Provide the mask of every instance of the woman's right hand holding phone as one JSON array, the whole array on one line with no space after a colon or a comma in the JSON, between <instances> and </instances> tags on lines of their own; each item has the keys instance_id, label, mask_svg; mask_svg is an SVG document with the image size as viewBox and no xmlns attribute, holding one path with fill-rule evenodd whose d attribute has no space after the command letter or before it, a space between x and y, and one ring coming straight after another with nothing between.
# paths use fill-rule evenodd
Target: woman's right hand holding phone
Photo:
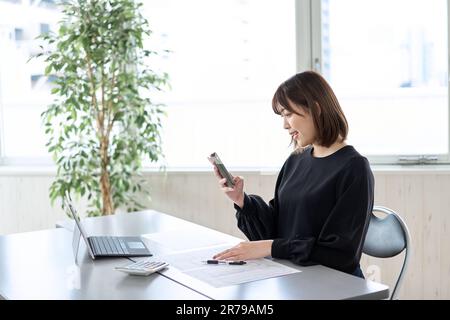
<instances>
[{"instance_id":1,"label":"woman's right hand holding phone","mask_svg":"<svg viewBox=\"0 0 450 320\"><path fill-rule=\"evenodd\" d=\"M228 187L226 184L226 178L224 178L220 175L219 171L215 165L214 166L214 171L216 176L219 180L219 185L221 189L228 197L228 198L241 208L243 208L244 202L244 194L243 190L244 184L244 179L241 177L237 176L233 177L233 179L235 186L233 187Z\"/></svg>"}]
</instances>

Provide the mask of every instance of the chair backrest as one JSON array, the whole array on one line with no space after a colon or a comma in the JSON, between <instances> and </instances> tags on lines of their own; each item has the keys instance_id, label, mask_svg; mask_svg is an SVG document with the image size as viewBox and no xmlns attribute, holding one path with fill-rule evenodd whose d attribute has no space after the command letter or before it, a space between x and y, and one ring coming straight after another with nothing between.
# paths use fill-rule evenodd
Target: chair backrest
<instances>
[{"instance_id":1,"label":"chair backrest","mask_svg":"<svg viewBox=\"0 0 450 320\"><path fill-rule=\"evenodd\" d=\"M390 299L395 299L399 291L409 260L411 253L411 240L409 231L407 226L401 217L394 211L388 208L380 206L374 206L373 212L381 212L387 215L381 219L372 213L366 237L363 248L365 254L379 258L387 258L395 256L405 250L405 254L403 264L395 285L390 297Z\"/></svg>"}]
</instances>

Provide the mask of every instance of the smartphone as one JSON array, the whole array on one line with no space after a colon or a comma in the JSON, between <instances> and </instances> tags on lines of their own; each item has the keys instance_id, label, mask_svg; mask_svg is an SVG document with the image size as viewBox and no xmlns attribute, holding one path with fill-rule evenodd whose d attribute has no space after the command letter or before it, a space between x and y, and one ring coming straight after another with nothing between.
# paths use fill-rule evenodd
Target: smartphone
<instances>
[{"instance_id":1,"label":"smartphone","mask_svg":"<svg viewBox=\"0 0 450 320\"><path fill-rule=\"evenodd\" d=\"M222 162L217 154L218 153L213 152L208 158L208 159L212 164L216 166L221 176L226 179L226 184L224 184L228 187L233 187L235 186L232 175L230 174Z\"/></svg>"}]
</instances>

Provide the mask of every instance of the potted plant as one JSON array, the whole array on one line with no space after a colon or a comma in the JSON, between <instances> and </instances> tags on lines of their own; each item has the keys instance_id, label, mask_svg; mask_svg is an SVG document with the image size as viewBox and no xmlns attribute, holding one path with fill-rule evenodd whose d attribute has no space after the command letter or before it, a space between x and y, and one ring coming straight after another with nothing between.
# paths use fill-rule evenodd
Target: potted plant
<instances>
[{"instance_id":1,"label":"potted plant","mask_svg":"<svg viewBox=\"0 0 450 320\"><path fill-rule=\"evenodd\" d=\"M143 186L144 181L139 174L144 156L155 162L162 157L160 131L164 105L155 103L149 96L156 90L162 90L168 83L168 74L155 72L145 65L145 59L151 55L160 55L157 51L146 50L143 45L143 38L151 34L148 23L139 10L143 4L130 0L76 0L62 2L63 16L56 34L49 33L41 37L48 46L54 48L40 54L46 56L46 75L55 77L53 92L55 100L42 114L46 134L49 138L47 146L57 164L57 175L49 190L51 202L63 197L66 191L88 199L88 215L112 215L118 206L132 212L143 207L138 197L140 192L149 193Z\"/></svg>"}]
</instances>

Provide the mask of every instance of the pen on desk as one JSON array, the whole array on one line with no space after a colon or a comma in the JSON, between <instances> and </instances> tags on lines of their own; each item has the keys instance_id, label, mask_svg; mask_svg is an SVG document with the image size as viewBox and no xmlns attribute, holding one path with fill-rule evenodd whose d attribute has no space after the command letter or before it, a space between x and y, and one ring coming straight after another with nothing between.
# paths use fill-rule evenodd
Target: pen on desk
<instances>
[{"instance_id":1,"label":"pen on desk","mask_svg":"<svg viewBox=\"0 0 450 320\"><path fill-rule=\"evenodd\" d=\"M235 261L217 260L207 260L202 262L209 264L221 264L238 265L243 265L247 263L244 261Z\"/></svg>"}]
</instances>

